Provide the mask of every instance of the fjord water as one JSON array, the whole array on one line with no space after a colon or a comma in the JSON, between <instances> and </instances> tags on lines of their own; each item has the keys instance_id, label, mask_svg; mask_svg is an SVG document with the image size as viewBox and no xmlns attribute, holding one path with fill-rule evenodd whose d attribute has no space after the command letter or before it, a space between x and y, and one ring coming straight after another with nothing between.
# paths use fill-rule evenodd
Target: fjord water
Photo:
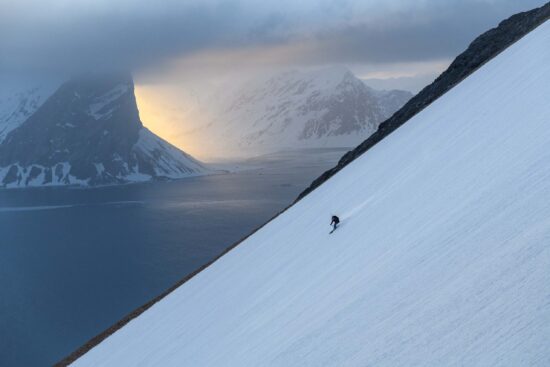
<instances>
[{"instance_id":1,"label":"fjord water","mask_svg":"<svg viewBox=\"0 0 550 367\"><path fill-rule=\"evenodd\" d=\"M264 168L248 169L233 173L191 178L178 181L87 189L60 188L0 190L0 366L40 366L51 365L134 309L160 293L178 280L218 255L222 251L284 208L322 171L332 165L343 151L327 150L322 154L273 157L252 163Z\"/></svg>"}]
</instances>

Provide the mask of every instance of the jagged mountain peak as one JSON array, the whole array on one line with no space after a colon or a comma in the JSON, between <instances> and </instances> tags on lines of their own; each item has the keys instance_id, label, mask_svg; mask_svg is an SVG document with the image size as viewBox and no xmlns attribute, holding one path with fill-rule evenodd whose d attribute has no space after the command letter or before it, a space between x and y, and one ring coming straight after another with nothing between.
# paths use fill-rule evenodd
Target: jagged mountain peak
<instances>
[{"instance_id":1,"label":"jagged mountain peak","mask_svg":"<svg viewBox=\"0 0 550 367\"><path fill-rule=\"evenodd\" d=\"M309 70L296 70L284 71L274 75L254 80L247 84L243 89L248 90L261 87L265 89L274 90L276 95L281 92L303 93L307 90L321 90L326 89L331 90L340 85L348 83L360 83L360 80L347 68L343 66L331 66L331 67ZM279 89L290 85L290 89Z\"/></svg>"}]
</instances>

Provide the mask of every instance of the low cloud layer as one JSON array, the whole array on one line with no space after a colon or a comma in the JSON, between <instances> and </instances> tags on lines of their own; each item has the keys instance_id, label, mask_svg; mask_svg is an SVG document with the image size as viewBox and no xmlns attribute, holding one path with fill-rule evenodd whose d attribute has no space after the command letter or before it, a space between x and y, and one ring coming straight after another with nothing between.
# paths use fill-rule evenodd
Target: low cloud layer
<instances>
[{"instance_id":1,"label":"low cloud layer","mask_svg":"<svg viewBox=\"0 0 550 367\"><path fill-rule=\"evenodd\" d=\"M231 67L251 61L268 66L302 65L307 66L336 63L365 64L420 62L454 57L479 33L496 25L498 21L514 13L543 5L545 0L425 0L421 1L411 0L307 0L303 1L207 0L193 1L161 0L150 2L123 0L112 1L104 0L3 0L0 6L0 73L35 72L75 72L91 70L126 69L134 72L179 60L208 60L205 55L215 58L209 62L220 67L232 61ZM224 55L231 55L224 63Z\"/></svg>"}]
</instances>

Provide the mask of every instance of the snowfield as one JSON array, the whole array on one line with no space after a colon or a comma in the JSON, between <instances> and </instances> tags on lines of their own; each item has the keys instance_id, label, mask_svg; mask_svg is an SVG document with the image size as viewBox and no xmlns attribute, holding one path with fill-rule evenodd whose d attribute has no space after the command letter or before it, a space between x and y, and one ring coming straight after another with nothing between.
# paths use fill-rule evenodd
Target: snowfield
<instances>
[{"instance_id":1,"label":"snowfield","mask_svg":"<svg viewBox=\"0 0 550 367\"><path fill-rule=\"evenodd\" d=\"M240 245L76 361L74 366L253 366L550 366L550 46L550 21L546 22L459 84L347 167ZM343 224L335 233L328 235L331 214L340 215Z\"/></svg>"}]
</instances>

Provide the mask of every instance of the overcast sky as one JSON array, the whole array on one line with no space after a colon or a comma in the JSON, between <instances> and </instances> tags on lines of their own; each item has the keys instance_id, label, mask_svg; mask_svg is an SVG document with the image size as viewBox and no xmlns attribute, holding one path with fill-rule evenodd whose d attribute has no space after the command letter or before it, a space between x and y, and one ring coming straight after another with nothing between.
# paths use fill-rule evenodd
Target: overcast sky
<instances>
[{"instance_id":1,"label":"overcast sky","mask_svg":"<svg viewBox=\"0 0 550 367\"><path fill-rule=\"evenodd\" d=\"M154 81L158 71L183 77L219 78L230 72L268 68L313 67L335 64L345 64L362 78L409 80L440 72L476 36L512 14L542 5L544 0L259 0L210 0L190 1L164 0L146 1L124 0L0 0L0 74L29 73L73 73L90 70L123 69L149 76L148 81Z\"/></svg>"}]
</instances>

